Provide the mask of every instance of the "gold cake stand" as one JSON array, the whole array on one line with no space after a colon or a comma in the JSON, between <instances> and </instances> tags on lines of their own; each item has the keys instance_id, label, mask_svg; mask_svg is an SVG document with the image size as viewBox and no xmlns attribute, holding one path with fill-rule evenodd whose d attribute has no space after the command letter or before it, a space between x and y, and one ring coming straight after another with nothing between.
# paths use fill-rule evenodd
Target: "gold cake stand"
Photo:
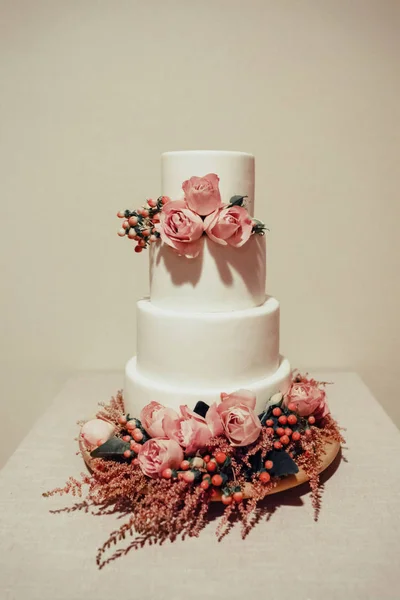
<instances>
[{"instance_id":1,"label":"gold cake stand","mask_svg":"<svg viewBox=\"0 0 400 600\"><path fill-rule=\"evenodd\" d=\"M270 491L268 495L276 494L303 484L307 482L308 478L305 472L300 468L298 474L290 475L281 479L274 488ZM324 448L325 452L323 456L321 467L319 472L321 473L327 469L332 463L334 461L340 450L340 443L335 441L327 441ZM80 442L80 449L85 462L90 471L91 469L91 465L92 459L89 453L84 446L82 442ZM252 495L252 485L249 483L245 485L243 492L245 498L250 498ZM220 501L220 496L216 496L212 499L215 501Z\"/></svg>"}]
</instances>

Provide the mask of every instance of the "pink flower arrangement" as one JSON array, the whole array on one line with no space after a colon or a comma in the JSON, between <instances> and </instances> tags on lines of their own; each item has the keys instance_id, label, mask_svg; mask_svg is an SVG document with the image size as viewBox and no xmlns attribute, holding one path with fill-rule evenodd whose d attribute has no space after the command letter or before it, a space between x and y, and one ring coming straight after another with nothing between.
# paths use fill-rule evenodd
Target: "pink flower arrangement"
<instances>
[{"instance_id":1,"label":"pink flower arrangement","mask_svg":"<svg viewBox=\"0 0 400 600\"><path fill-rule=\"evenodd\" d=\"M86 422L81 429L81 437L86 448L90 449L95 446L97 447L103 444L115 434L115 426L111 423L102 419L93 419Z\"/></svg>"},{"instance_id":2,"label":"pink flower arrangement","mask_svg":"<svg viewBox=\"0 0 400 600\"><path fill-rule=\"evenodd\" d=\"M230 245L236 247L240 247L251 237L253 226L253 222L245 208L241 206L231 206L220 208L213 212L205 219L204 224L205 232L211 240L222 245Z\"/></svg>"},{"instance_id":3,"label":"pink flower arrangement","mask_svg":"<svg viewBox=\"0 0 400 600\"><path fill-rule=\"evenodd\" d=\"M254 410L256 405L256 397L251 391L241 389L231 394L221 394L221 398L222 402L218 405L217 410L221 420L225 434L233 446L246 446L256 441L260 434L262 427L261 423Z\"/></svg>"},{"instance_id":4,"label":"pink flower arrangement","mask_svg":"<svg viewBox=\"0 0 400 600\"><path fill-rule=\"evenodd\" d=\"M184 255L189 258L194 258L200 253L200 239L204 231L204 223L200 216L191 210L184 200L177 200L165 204L160 214L160 218L159 222L155 224L155 229L160 235L162 241L173 248L180 254Z\"/></svg>"},{"instance_id":5,"label":"pink flower arrangement","mask_svg":"<svg viewBox=\"0 0 400 600\"><path fill-rule=\"evenodd\" d=\"M321 419L327 416L330 411L326 399L326 394L324 390L319 387L317 383L312 380L303 379L302 381L294 381L286 395L284 396L283 405L287 406L294 403L296 412L303 417L307 417L312 415L317 419Z\"/></svg>"},{"instance_id":6,"label":"pink flower arrangement","mask_svg":"<svg viewBox=\"0 0 400 600\"><path fill-rule=\"evenodd\" d=\"M188 180L184 181L182 187L187 205L194 212L201 216L206 216L213 212L221 206L221 198L219 188L219 177L215 174L211 173L201 177L193 176Z\"/></svg>"},{"instance_id":7,"label":"pink flower arrangement","mask_svg":"<svg viewBox=\"0 0 400 600\"><path fill-rule=\"evenodd\" d=\"M159 437L163 438L167 437L163 423L164 418L167 414L171 419L177 419L178 415L175 410L165 407L158 402L152 401L143 408L140 414L140 420L142 425L151 438Z\"/></svg>"},{"instance_id":8,"label":"pink flower arrangement","mask_svg":"<svg viewBox=\"0 0 400 600\"><path fill-rule=\"evenodd\" d=\"M254 394L246 390L240 390L231 394L222 394L220 404L211 404L204 418L184 405L180 407L180 415L175 411L156 402L151 402L142 409L140 417L143 426L149 435L161 442L161 438L176 443L188 455L193 455L199 450L203 450L213 437L225 434L232 446L242 446L249 445L257 439L261 431L261 422L254 411L256 400ZM146 450L143 459L139 458L140 464L149 470L148 450ZM151 456L160 449L151 447ZM148 448L148 441L142 446Z\"/></svg>"},{"instance_id":9,"label":"pink flower arrangement","mask_svg":"<svg viewBox=\"0 0 400 600\"><path fill-rule=\"evenodd\" d=\"M117 212L118 217L122 219L122 226L118 233L122 237L127 237L137 242L135 252L142 252L146 247L160 239L178 253L189 258L197 258L201 249L201 238L205 235L218 244L239 247L246 243L253 233L263 235L265 231L264 224L251 218L243 204L245 196L233 196L228 204L222 202L219 187L219 177L213 172L202 177L194 176L183 182L182 187L184 195L183 199L173 200L165 196L160 196L157 201L149 199L143 208L133 211L127 210Z\"/></svg>"},{"instance_id":10,"label":"pink flower arrangement","mask_svg":"<svg viewBox=\"0 0 400 600\"><path fill-rule=\"evenodd\" d=\"M180 445L175 441L171 439L152 438L144 443L140 450L138 457L140 468L144 474L152 478L160 477L163 471L168 468L173 469L178 469L184 457L183 451Z\"/></svg>"}]
</instances>

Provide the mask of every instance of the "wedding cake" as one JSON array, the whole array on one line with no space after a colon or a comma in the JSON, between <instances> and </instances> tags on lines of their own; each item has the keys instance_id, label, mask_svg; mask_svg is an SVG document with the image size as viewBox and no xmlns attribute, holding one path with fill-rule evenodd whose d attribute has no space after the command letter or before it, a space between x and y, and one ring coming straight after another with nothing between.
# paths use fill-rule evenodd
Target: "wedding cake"
<instances>
[{"instance_id":1,"label":"wedding cake","mask_svg":"<svg viewBox=\"0 0 400 600\"><path fill-rule=\"evenodd\" d=\"M118 235L132 241L137 254L147 249L150 257L150 297L137 302L137 354L126 366L124 390L113 396L107 405L102 401L95 418L83 422L78 437L80 452L91 471L80 479L71 476L63 487L46 492L45 496L68 493L77 497L85 490L85 500L72 508L82 507L97 515L118 513L127 518L99 549L96 559L99 568L143 545L199 535L206 524L210 505L219 500L225 509L216 529L217 539L222 539L238 519L244 539L265 511L260 503L269 495L309 481L315 520L321 508L320 473L334 460L344 440L327 404L325 387L328 383L294 371L279 351L279 301L266 294L266 226L254 216L254 156L239 152L189 151L165 153L162 157L162 195L156 199L149 198L139 209L118 211L121 225ZM136 532L139 536L122 548L114 547Z\"/></svg>"},{"instance_id":2,"label":"wedding cake","mask_svg":"<svg viewBox=\"0 0 400 600\"><path fill-rule=\"evenodd\" d=\"M286 392L290 384L291 373L289 361L279 353L279 301L266 294L266 240L264 224L254 218L255 162L252 155L240 152L218 151L179 151L162 154L162 198L158 201L164 210L157 212L157 201L149 201L149 210L154 205L154 232L149 237L150 271L150 296L137 302L137 355L126 364L124 394L127 412L137 414L152 400L176 409L183 404L193 408L199 400L209 404L219 401L221 394L244 388L253 391L257 399L256 411L261 412L272 395L278 391ZM126 220L122 236L130 225ZM146 245L141 239L137 250Z\"/></svg>"}]
</instances>

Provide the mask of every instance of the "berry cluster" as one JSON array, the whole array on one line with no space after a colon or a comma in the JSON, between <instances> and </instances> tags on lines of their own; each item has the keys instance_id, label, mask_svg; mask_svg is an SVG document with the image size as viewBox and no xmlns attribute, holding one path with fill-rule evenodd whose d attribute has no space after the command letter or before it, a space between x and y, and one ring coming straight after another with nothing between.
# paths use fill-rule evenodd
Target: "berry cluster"
<instances>
[{"instance_id":1,"label":"berry cluster","mask_svg":"<svg viewBox=\"0 0 400 600\"><path fill-rule=\"evenodd\" d=\"M138 465L139 463L137 456L141 448L141 446L148 438L147 434L141 426L140 421L123 416L118 419L120 424L124 429L122 432L122 441L129 443L130 447L123 452L124 458L131 459L133 465Z\"/></svg>"},{"instance_id":2,"label":"berry cluster","mask_svg":"<svg viewBox=\"0 0 400 600\"><path fill-rule=\"evenodd\" d=\"M290 402L286 408L275 406L272 410L270 415L265 421L266 429L266 433L273 438L273 446L275 450L280 450L292 444L300 441L303 435L308 439L312 434L310 426L315 424L316 420L314 416L310 416L306 419L296 414L296 405Z\"/></svg>"},{"instance_id":3,"label":"berry cluster","mask_svg":"<svg viewBox=\"0 0 400 600\"><path fill-rule=\"evenodd\" d=\"M164 206L170 199L166 196L161 196L156 201L152 199L148 199L146 205L137 210L131 211L127 210L118 212L117 216L122 219L122 226L118 233L120 237L126 236L130 239L136 241L135 251L139 253L151 243L154 243L161 236L155 229L155 225L160 219L159 214Z\"/></svg>"},{"instance_id":4,"label":"berry cluster","mask_svg":"<svg viewBox=\"0 0 400 600\"><path fill-rule=\"evenodd\" d=\"M221 496L222 502L226 505L236 502L238 503L242 501L244 497L240 485L228 485L228 475L227 471L231 463L230 457L225 453L221 451L217 451L214 455L208 454L201 456L189 457L181 462L180 470L175 470L168 468L163 471L162 477L166 479L172 479L182 480L188 483L198 483L203 490L209 490L211 499Z\"/></svg>"}]
</instances>

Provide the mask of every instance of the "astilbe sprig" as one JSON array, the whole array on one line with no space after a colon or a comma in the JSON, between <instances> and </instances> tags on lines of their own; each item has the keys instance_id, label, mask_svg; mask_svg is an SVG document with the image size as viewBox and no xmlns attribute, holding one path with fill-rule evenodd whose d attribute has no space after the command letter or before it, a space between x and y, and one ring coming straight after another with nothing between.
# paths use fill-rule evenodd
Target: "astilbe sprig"
<instances>
[{"instance_id":1,"label":"astilbe sprig","mask_svg":"<svg viewBox=\"0 0 400 600\"><path fill-rule=\"evenodd\" d=\"M115 397L112 397L109 403L98 403L101 408L96 414L97 418L112 422L117 428L119 430L122 428L119 419L125 415L124 402L123 398L122 391L118 391Z\"/></svg>"},{"instance_id":2,"label":"astilbe sprig","mask_svg":"<svg viewBox=\"0 0 400 600\"><path fill-rule=\"evenodd\" d=\"M326 453L326 445L327 441L335 441L341 444L345 442L338 425L330 415L324 418L323 427L310 426L310 436L302 436L300 443L301 448L301 452L296 458L296 462L299 467L303 469L308 478L311 490L311 499L314 512L314 520L317 521L321 507L321 501L322 489L320 485L320 473L322 466L323 458Z\"/></svg>"}]
</instances>

